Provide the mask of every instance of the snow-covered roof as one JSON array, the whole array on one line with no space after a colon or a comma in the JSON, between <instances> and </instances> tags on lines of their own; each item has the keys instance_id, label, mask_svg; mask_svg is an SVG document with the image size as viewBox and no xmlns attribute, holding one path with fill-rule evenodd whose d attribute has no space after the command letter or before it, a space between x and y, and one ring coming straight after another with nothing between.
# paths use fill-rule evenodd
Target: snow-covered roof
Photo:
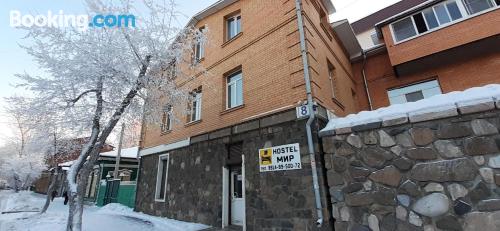
<instances>
[{"instance_id":1,"label":"snow-covered roof","mask_svg":"<svg viewBox=\"0 0 500 231\"><path fill-rule=\"evenodd\" d=\"M131 148L122 149L121 152L121 157L126 158L137 158L138 150L140 148L136 147L133 147ZM100 153L100 156L107 157L116 157L117 155L117 149L115 149L115 150L107 152Z\"/></svg>"},{"instance_id":2,"label":"snow-covered roof","mask_svg":"<svg viewBox=\"0 0 500 231\"><path fill-rule=\"evenodd\" d=\"M320 131L321 136L345 133L349 133L353 127L371 124L381 123L381 126L388 126L406 122L417 122L454 116L461 114L466 114L494 109L495 107L500 108L500 84L493 84L480 87L476 87L461 91L457 91L434 96L414 102L393 105L372 111L363 111L356 114L351 114L345 117L331 119L325 128Z\"/></svg>"},{"instance_id":3,"label":"snow-covered roof","mask_svg":"<svg viewBox=\"0 0 500 231\"><path fill-rule=\"evenodd\" d=\"M133 147L131 148L122 149L121 152L121 157L124 158L137 158L138 149L140 149L137 147ZM100 156L107 157L116 157L117 155L117 150L113 150L115 151L112 151L100 153ZM63 171L66 168L70 167L74 162L76 160L72 160L70 161L69 161L62 163L59 164L60 167L63 167Z\"/></svg>"},{"instance_id":4,"label":"snow-covered roof","mask_svg":"<svg viewBox=\"0 0 500 231\"><path fill-rule=\"evenodd\" d=\"M71 161L64 162L59 164L60 167L70 167L73 163L75 160L71 160Z\"/></svg>"}]
</instances>

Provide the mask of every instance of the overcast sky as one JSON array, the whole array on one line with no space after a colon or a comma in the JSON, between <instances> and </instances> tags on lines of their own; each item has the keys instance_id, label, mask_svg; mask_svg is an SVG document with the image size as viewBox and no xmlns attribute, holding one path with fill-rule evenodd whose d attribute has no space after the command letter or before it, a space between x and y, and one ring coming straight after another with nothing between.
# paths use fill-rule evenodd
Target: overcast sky
<instances>
[{"instance_id":1,"label":"overcast sky","mask_svg":"<svg viewBox=\"0 0 500 231\"><path fill-rule=\"evenodd\" d=\"M4 143L4 137L10 134L9 130L8 121L3 111L4 102L3 98L15 94L23 94L11 86L11 85L17 81L14 74L26 72L33 74L41 73L32 60L17 44L22 43L23 32L10 27L9 20L10 11L17 10L24 14L46 14L48 11L57 12L62 9L66 14L80 14L85 13L83 5L84 0L4 0L0 5L0 109L0 145ZM355 21L379 10L398 1L399 0L332 0L338 12L330 17L334 21L347 18L351 22ZM218 0L177 0L178 10L183 13L186 17L181 18L179 24L184 25L188 21L191 16L217 1Z\"/></svg>"}]
</instances>

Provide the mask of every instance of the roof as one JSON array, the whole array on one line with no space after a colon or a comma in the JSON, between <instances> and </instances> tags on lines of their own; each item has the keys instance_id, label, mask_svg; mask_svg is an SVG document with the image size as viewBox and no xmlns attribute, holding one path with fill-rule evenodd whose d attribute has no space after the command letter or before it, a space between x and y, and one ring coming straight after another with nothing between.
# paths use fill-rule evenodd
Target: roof
<instances>
[{"instance_id":1,"label":"roof","mask_svg":"<svg viewBox=\"0 0 500 231\"><path fill-rule=\"evenodd\" d=\"M356 114L351 114L344 117L334 118L329 121L325 128L320 131L320 136L339 134L339 130L348 130L356 126L378 123L384 124L388 121L394 121L399 120L404 121L417 122L426 121L422 119L438 119L431 116L424 116L433 113L436 115L447 116L458 115L458 111L463 114L462 108L466 109L476 105L483 105L479 108L490 110L496 107L500 109L500 84L491 84L485 86L472 88L462 91L458 91L437 95L414 102L397 104L371 111L363 111Z\"/></svg>"},{"instance_id":2,"label":"roof","mask_svg":"<svg viewBox=\"0 0 500 231\"><path fill-rule=\"evenodd\" d=\"M355 22L352 23L352 27L355 33L358 34L368 30L374 27L378 23L386 19L398 14L422 3L429 0L403 0L380 10Z\"/></svg>"},{"instance_id":3,"label":"roof","mask_svg":"<svg viewBox=\"0 0 500 231\"><path fill-rule=\"evenodd\" d=\"M220 0L209 6L203 10L194 15L189 21L187 25L188 26L193 26L200 21L205 18L232 4L238 1L239 0ZM326 8L328 14L332 14L336 11L334 6L332 2L332 0L321 0Z\"/></svg>"},{"instance_id":4,"label":"roof","mask_svg":"<svg viewBox=\"0 0 500 231\"><path fill-rule=\"evenodd\" d=\"M121 157L124 158L137 158L139 147L133 147L131 148L126 148L121 150ZM112 151L106 152L100 153L101 158L102 157L116 157L117 155L117 150ZM63 163L60 163L59 166L64 168L65 167L71 167L71 166L74 162L76 159L75 160L67 161Z\"/></svg>"},{"instance_id":5,"label":"roof","mask_svg":"<svg viewBox=\"0 0 500 231\"><path fill-rule=\"evenodd\" d=\"M122 149L121 151L121 157L124 158L137 158L139 147L133 147L131 148ZM100 156L105 157L116 157L117 155L117 150L114 150L112 151L100 153Z\"/></svg>"},{"instance_id":6,"label":"roof","mask_svg":"<svg viewBox=\"0 0 500 231\"><path fill-rule=\"evenodd\" d=\"M336 12L336 10L332 2L332 0L322 0L323 3L327 10L327 13L330 15Z\"/></svg>"},{"instance_id":7,"label":"roof","mask_svg":"<svg viewBox=\"0 0 500 231\"><path fill-rule=\"evenodd\" d=\"M337 36L341 41L341 42L348 53L351 59L361 55L363 50L362 49L351 26L347 19L331 23L331 25Z\"/></svg>"}]
</instances>

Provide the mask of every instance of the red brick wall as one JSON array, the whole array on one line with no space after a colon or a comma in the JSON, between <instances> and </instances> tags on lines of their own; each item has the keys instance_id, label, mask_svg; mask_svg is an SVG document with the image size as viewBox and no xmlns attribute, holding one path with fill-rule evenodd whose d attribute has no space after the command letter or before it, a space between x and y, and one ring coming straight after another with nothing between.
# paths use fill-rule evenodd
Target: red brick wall
<instances>
[{"instance_id":1,"label":"red brick wall","mask_svg":"<svg viewBox=\"0 0 500 231\"><path fill-rule=\"evenodd\" d=\"M143 130L141 147L145 148L162 144L166 144L235 124L258 117L270 112L276 112L295 107L299 101L304 101L306 97L295 6L295 0L240 0L197 23L197 27L206 26L208 30L208 44L205 50L205 58L200 64L209 71L209 75L199 77L181 84L182 89L196 89L199 85L203 87L201 118L201 122L193 124L186 124L186 116L176 111L184 111L187 105L173 110L179 120L174 123L171 133L161 135L159 124L146 124ZM319 16L309 0L304 0L304 6L308 45L314 96L323 106L333 109L341 115L355 111L354 107L355 103L351 96L351 90L353 86L351 66L341 47L335 39L325 39L319 24ZM225 111L225 79L224 74L241 65L243 76L243 100L244 106L236 110ZM242 22L242 35L228 43L224 41L224 16L241 10ZM339 97L345 109L341 111L328 95L329 87L325 81L327 77L326 61L327 57L335 65L338 71L338 81Z\"/></svg>"},{"instance_id":2,"label":"red brick wall","mask_svg":"<svg viewBox=\"0 0 500 231\"><path fill-rule=\"evenodd\" d=\"M437 77L443 93L454 91L464 90L471 87L484 85L494 83L500 83L500 75L498 71L500 68L500 54L493 54L470 60L441 66L437 68L427 68L423 67L421 71L411 75L395 77L387 52L386 52L368 58L365 69L372 102L375 109L389 105L389 100L387 94L388 89L413 83L432 78ZM362 66L362 62L353 63L354 75L358 84L359 100L361 109L368 110L368 102L363 88L361 70Z\"/></svg>"}]
</instances>

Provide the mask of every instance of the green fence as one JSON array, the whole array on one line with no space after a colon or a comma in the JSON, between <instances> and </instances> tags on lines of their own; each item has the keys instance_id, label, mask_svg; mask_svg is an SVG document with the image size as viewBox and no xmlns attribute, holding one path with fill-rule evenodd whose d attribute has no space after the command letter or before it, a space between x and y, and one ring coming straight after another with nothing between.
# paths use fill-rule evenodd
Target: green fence
<instances>
[{"instance_id":1,"label":"green fence","mask_svg":"<svg viewBox=\"0 0 500 231\"><path fill-rule=\"evenodd\" d=\"M131 208L134 208L135 204L135 198L136 182L134 181L124 181L120 183L120 186L118 192L118 198L117 203L118 203L122 204ZM103 206L104 204L104 200L106 189L106 183L105 181L101 181L97 197L96 204L98 206Z\"/></svg>"}]
</instances>

